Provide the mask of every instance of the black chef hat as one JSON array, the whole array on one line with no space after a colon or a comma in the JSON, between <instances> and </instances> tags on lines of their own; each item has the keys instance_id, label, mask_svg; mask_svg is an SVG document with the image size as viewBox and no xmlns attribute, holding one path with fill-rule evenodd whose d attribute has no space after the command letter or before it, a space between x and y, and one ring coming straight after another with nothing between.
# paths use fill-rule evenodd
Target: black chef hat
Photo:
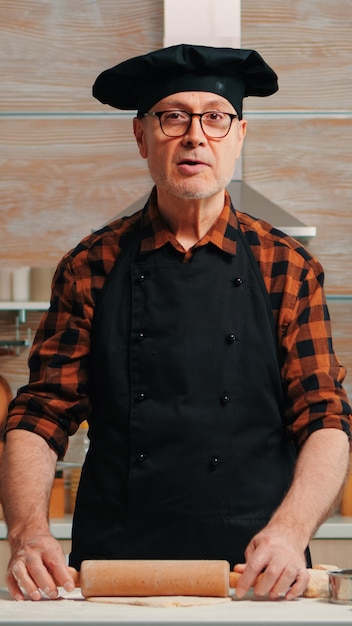
<instances>
[{"instance_id":1,"label":"black chef hat","mask_svg":"<svg viewBox=\"0 0 352 626\"><path fill-rule=\"evenodd\" d=\"M248 96L268 96L278 91L277 76L256 51L252 50L225 48L180 44L154 51L147 54L129 59L101 73L96 80L93 89L93 96L103 103L119 109L128 110L137 110L139 115L145 113L158 101L171 94L184 91L203 91L212 92L222 96L231 102L239 116L242 117L242 98Z\"/></svg>"}]
</instances>

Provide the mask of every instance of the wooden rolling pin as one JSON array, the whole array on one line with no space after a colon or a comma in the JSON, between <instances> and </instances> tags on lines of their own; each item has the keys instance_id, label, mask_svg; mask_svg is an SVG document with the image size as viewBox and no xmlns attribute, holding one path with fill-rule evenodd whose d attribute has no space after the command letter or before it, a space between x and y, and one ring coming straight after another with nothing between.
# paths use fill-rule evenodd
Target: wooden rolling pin
<instances>
[{"instance_id":1,"label":"wooden rolling pin","mask_svg":"<svg viewBox=\"0 0 352 626\"><path fill-rule=\"evenodd\" d=\"M88 560L82 562L80 573L69 567L77 587L81 587L83 597L113 597L182 596L229 597L229 588L236 588L242 573L230 571L229 563L225 560ZM338 566L318 565L309 570L309 583L303 594L306 597L329 597L329 583L328 570L338 570Z\"/></svg>"},{"instance_id":2,"label":"wooden rolling pin","mask_svg":"<svg viewBox=\"0 0 352 626\"><path fill-rule=\"evenodd\" d=\"M226 560L87 560L82 562L80 574L70 567L76 586L80 586L83 597L113 596L118 597L141 596L192 596L215 597L227 597L229 593L230 565Z\"/></svg>"}]
</instances>

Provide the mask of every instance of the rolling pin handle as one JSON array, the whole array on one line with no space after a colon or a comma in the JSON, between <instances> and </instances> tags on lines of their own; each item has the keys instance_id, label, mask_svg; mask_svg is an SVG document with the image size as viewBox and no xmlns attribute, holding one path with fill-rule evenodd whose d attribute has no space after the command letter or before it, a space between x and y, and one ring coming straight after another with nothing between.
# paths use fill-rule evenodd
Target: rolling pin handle
<instances>
[{"instance_id":1,"label":"rolling pin handle","mask_svg":"<svg viewBox=\"0 0 352 626\"><path fill-rule=\"evenodd\" d=\"M242 574L238 572L231 571L229 574L229 586L231 589L235 589Z\"/></svg>"},{"instance_id":2,"label":"rolling pin handle","mask_svg":"<svg viewBox=\"0 0 352 626\"><path fill-rule=\"evenodd\" d=\"M72 577L76 588L79 587L80 587L80 572L79 572L74 568L69 566L68 568L70 573Z\"/></svg>"}]
</instances>

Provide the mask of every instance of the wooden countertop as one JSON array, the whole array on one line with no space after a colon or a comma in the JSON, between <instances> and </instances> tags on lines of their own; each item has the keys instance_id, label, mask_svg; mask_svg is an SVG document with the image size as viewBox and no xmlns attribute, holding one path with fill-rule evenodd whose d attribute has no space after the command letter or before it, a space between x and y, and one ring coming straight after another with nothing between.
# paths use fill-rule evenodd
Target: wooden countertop
<instances>
[{"instance_id":1,"label":"wooden countertop","mask_svg":"<svg viewBox=\"0 0 352 626\"><path fill-rule=\"evenodd\" d=\"M306 626L321 626L325 625L336 626L351 624L352 618L352 606L331 604L328 600L312 600L303 598L290 602L284 600L275 602L253 600L249 599L208 606L161 608L105 604L97 604L83 600L77 590L69 598L67 593L61 599L54 601L49 600L17 602L11 600L7 592L1 588L0 593L0 624L12 626L37 626L41 624L48 626L73 626L78 624L95 625L107 624L123 626L191 626L197 625L218 626L229 624L236 624L236 626L271 626L275 625Z\"/></svg>"}]
</instances>

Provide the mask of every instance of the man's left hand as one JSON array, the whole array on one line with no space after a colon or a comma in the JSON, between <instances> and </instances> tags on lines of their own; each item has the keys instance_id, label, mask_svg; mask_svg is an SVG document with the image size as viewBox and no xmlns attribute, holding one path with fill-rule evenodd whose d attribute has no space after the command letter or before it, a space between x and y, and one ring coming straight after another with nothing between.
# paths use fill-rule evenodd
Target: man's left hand
<instances>
[{"instance_id":1,"label":"man's left hand","mask_svg":"<svg viewBox=\"0 0 352 626\"><path fill-rule=\"evenodd\" d=\"M236 588L236 598L242 598L253 586L255 597L261 597L266 596L273 600L283 598L290 600L302 595L309 581L309 576L306 566L304 551L295 537L290 538L283 528L270 524L252 538L245 552L246 563L235 566L235 571L243 573Z\"/></svg>"}]
</instances>

